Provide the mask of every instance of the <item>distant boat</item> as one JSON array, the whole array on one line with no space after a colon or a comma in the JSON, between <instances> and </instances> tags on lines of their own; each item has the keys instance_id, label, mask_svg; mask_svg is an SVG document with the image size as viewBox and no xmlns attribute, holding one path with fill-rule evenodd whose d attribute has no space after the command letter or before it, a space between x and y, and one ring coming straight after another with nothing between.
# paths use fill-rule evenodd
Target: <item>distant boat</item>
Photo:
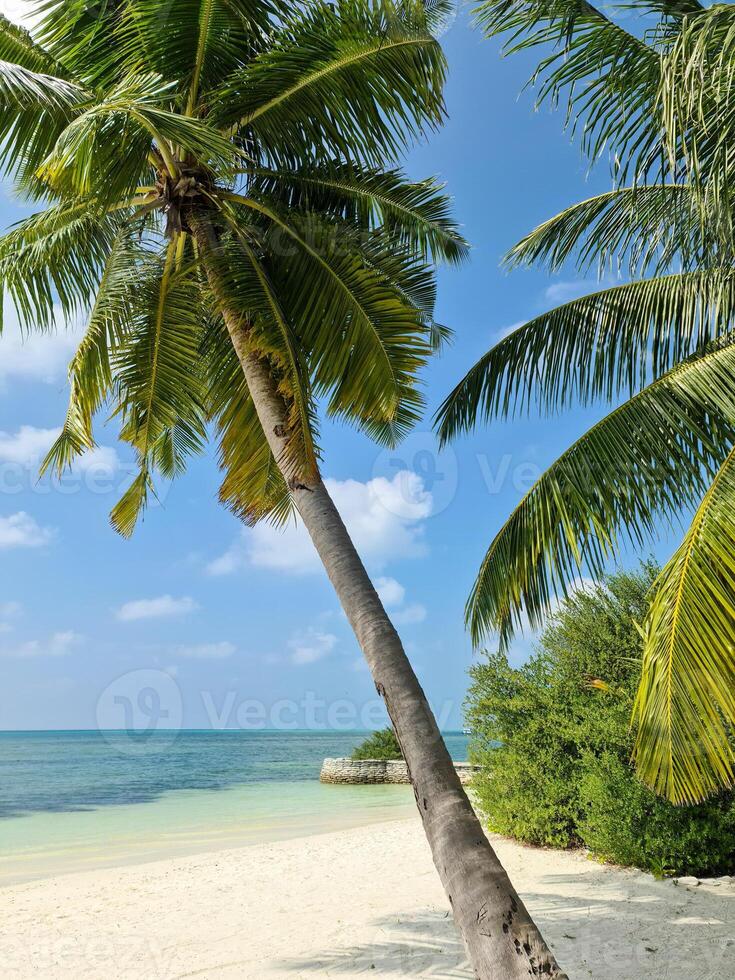
<instances>
[{"instance_id":1,"label":"distant boat","mask_svg":"<svg viewBox=\"0 0 735 980\"><path fill-rule=\"evenodd\" d=\"M472 732L469 728L465 728L462 730L462 734L467 736L472 734Z\"/></svg>"}]
</instances>

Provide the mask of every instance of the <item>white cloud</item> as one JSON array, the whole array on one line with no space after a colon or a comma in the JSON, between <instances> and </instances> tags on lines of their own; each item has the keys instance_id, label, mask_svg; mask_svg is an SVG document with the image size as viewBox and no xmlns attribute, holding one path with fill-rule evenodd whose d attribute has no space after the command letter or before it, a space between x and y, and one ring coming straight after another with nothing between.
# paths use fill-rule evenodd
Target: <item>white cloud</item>
<instances>
[{"instance_id":1,"label":"white cloud","mask_svg":"<svg viewBox=\"0 0 735 980\"><path fill-rule=\"evenodd\" d=\"M433 501L431 493L425 490L421 477L411 471L401 471L390 480L380 476L365 483L354 480L340 481L327 478L325 484L341 514L358 552L371 567L380 569L391 560L425 555L424 522L432 512ZM266 523L244 530L230 549L207 566L207 572L212 575L229 574L247 565L296 574L314 573L322 567L307 531L298 519L282 529Z\"/></svg>"},{"instance_id":2,"label":"white cloud","mask_svg":"<svg viewBox=\"0 0 735 980\"><path fill-rule=\"evenodd\" d=\"M597 284L586 280L576 280L572 281L560 281L553 283L546 288L544 292L544 296L545 300L554 305L560 305L571 301L592 292L597 288Z\"/></svg>"},{"instance_id":3,"label":"white cloud","mask_svg":"<svg viewBox=\"0 0 735 980\"><path fill-rule=\"evenodd\" d=\"M22 611L22 605L16 601L6 601L1 603L0 604L0 619L6 620L15 618L21 615Z\"/></svg>"},{"instance_id":4,"label":"white cloud","mask_svg":"<svg viewBox=\"0 0 735 980\"><path fill-rule=\"evenodd\" d=\"M33 469L37 469L48 451L61 432L61 428L38 428L24 424L15 434L0 431L0 463L9 463ZM74 463L73 470L79 473L93 473L97 475L107 474L112 475L120 469L121 462L115 449L108 447L98 447L87 452ZM3 349L0 345L0 357Z\"/></svg>"},{"instance_id":5,"label":"white cloud","mask_svg":"<svg viewBox=\"0 0 735 980\"><path fill-rule=\"evenodd\" d=\"M374 584L380 598L384 606L389 609L401 606L405 598L406 590L395 578L382 577L375 580Z\"/></svg>"},{"instance_id":6,"label":"white cloud","mask_svg":"<svg viewBox=\"0 0 735 980\"><path fill-rule=\"evenodd\" d=\"M68 655L83 639L81 635L73 631L55 632L47 641L31 640L12 648L0 651L0 656L18 659L31 659L41 657L60 657Z\"/></svg>"},{"instance_id":7,"label":"white cloud","mask_svg":"<svg viewBox=\"0 0 735 980\"><path fill-rule=\"evenodd\" d=\"M223 642L207 643L203 644L177 647L174 654L187 659L216 660L230 658L236 651L236 646L230 642L224 641Z\"/></svg>"},{"instance_id":8,"label":"white cloud","mask_svg":"<svg viewBox=\"0 0 735 980\"><path fill-rule=\"evenodd\" d=\"M53 384L62 381L67 377L68 365L84 333L84 326L80 323L66 326L60 313L56 311L60 326L51 331L25 333L21 330L16 311L9 300L4 303L4 327L0 343L0 381L13 378Z\"/></svg>"},{"instance_id":9,"label":"white cloud","mask_svg":"<svg viewBox=\"0 0 735 980\"><path fill-rule=\"evenodd\" d=\"M412 603L391 613L391 617L395 625L412 625L424 622L428 614L426 609L421 603Z\"/></svg>"},{"instance_id":10,"label":"white cloud","mask_svg":"<svg viewBox=\"0 0 735 980\"><path fill-rule=\"evenodd\" d=\"M61 431L59 428L46 429L23 425L14 435L0 430L0 461L28 465L32 465L45 455Z\"/></svg>"},{"instance_id":11,"label":"white cloud","mask_svg":"<svg viewBox=\"0 0 735 980\"><path fill-rule=\"evenodd\" d=\"M98 476L113 475L121 468L121 461L116 450L111 447L99 446L86 452L73 463L71 471Z\"/></svg>"},{"instance_id":12,"label":"white cloud","mask_svg":"<svg viewBox=\"0 0 735 980\"><path fill-rule=\"evenodd\" d=\"M213 560L206 565L206 570L209 575L215 576L219 576L231 574L238 570L244 562L244 548L242 543L238 540L233 544L229 550L216 559Z\"/></svg>"},{"instance_id":13,"label":"white cloud","mask_svg":"<svg viewBox=\"0 0 735 980\"><path fill-rule=\"evenodd\" d=\"M410 625L422 622L426 619L427 611L423 604L417 603L405 604L406 590L404 586L393 578L382 577L375 580L374 584L380 598L395 625Z\"/></svg>"},{"instance_id":14,"label":"white cloud","mask_svg":"<svg viewBox=\"0 0 735 980\"><path fill-rule=\"evenodd\" d=\"M333 652L337 644L337 637L332 634L323 632L310 627L308 630L293 637L288 644L291 651L290 660L295 665L305 665L314 663L323 659Z\"/></svg>"},{"instance_id":15,"label":"white cloud","mask_svg":"<svg viewBox=\"0 0 735 980\"><path fill-rule=\"evenodd\" d=\"M186 615L198 609L198 605L191 597L174 598L170 594L155 598L134 600L122 605L116 612L117 619L127 622L156 618L171 617Z\"/></svg>"},{"instance_id":16,"label":"white cloud","mask_svg":"<svg viewBox=\"0 0 735 980\"><path fill-rule=\"evenodd\" d=\"M6 517L0 516L0 549L21 548L32 548L43 547L51 541L53 534L51 529L40 526L35 519L25 512L21 511Z\"/></svg>"}]
</instances>

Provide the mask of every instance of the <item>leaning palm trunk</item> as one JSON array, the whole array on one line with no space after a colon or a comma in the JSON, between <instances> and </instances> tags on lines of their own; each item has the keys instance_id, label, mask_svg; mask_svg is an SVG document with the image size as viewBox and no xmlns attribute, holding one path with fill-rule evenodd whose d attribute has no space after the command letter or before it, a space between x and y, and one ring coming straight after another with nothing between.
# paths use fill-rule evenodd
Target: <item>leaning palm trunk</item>
<instances>
[{"instance_id":1,"label":"leaning palm trunk","mask_svg":"<svg viewBox=\"0 0 735 980\"><path fill-rule=\"evenodd\" d=\"M526 980L530 976L565 978L491 846L461 784L429 704L402 645L335 506L318 472L306 477L289 459L287 449L290 436L287 406L279 394L267 362L248 350L248 327L239 313L229 313L222 303L225 321L266 439L290 489L295 506L322 561L369 666L378 693L384 701L406 761L416 802L436 866L477 977L481 980ZM200 225L195 232L213 292L222 300L211 249L218 247L213 229Z\"/></svg>"},{"instance_id":2,"label":"leaning palm trunk","mask_svg":"<svg viewBox=\"0 0 735 980\"><path fill-rule=\"evenodd\" d=\"M68 318L95 302L70 371L71 389L66 423L43 464L60 473L94 444L93 417L109 401L139 470L110 516L115 529L130 536L154 489L155 474L173 479L206 444L209 424L215 422L225 478L221 498L253 521L297 506L351 621L401 739L429 840L478 976L500 980L560 973L481 832L409 663L317 472L316 401L384 442L408 428L422 412L419 375L444 329L434 322L435 260L459 261L468 251L435 181L409 182L393 167L400 152L443 121L444 57L433 31L437 6L417 0L295 0L189 0L185 3L130 0L95 5L57 0L31 0L32 13L43 21L33 37L0 17L0 176L10 177L26 197L52 204L0 238L0 280L27 331L51 326L57 304ZM235 357L220 318L224 317L239 358Z\"/></svg>"}]
</instances>

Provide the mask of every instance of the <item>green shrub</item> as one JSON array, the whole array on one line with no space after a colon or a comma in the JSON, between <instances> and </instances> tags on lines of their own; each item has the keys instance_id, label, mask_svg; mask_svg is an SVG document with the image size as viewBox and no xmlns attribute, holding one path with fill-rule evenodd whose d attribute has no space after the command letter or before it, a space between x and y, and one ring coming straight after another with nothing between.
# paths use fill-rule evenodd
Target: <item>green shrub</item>
<instances>
[{"instance_id":1,"label":"green shrub","mask_svg":"<svg viewBox=\"0 0 735 980\"><path fill-rule=\"evenodd\" d=\"M482 767L473 785L490 829L534 844L562 847L587 846L603 860L640 867L657 873L700 874L732 873L735 868L735 795L730 792L697 807L676 807L653 794L638 781L629 762L635 734L631 727L632 704L640 673L641 640L636 624L643 620L656 567L648 562L638 572L611 575L603 585L574 594L551 620L528 663L514 669L503 655L491 654L471 669L472 683L467 704L467 718L473 733L469 758Z\"/></svg>"},{"instance_id":2,"label":"green shrub","mask_svg":"<svg viewBox=\"0 0 735 980\"><path fill-rule=\"evenodd\" d=\"M399 760L403 758L401 749L394 731L391 727L375 732L353 751L351 758L355 760L367 760L371 759L384 760Z\"/></svg>"}]
</instances>

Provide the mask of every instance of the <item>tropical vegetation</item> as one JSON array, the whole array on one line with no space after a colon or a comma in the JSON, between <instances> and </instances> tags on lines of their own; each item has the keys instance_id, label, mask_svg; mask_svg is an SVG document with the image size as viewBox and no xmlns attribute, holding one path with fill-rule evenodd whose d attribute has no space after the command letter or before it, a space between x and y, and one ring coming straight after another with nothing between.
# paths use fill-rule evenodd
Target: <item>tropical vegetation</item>
<instances>
[{"instance_id":1,"label":"tropical vegetation","mask_svg":"<svg viewBox=\"0 0 735 980\"><path fill-rule=\"evenodd\" d=\"M312 0L104 0L92 8L85 0L41 0L34 35L0 21L0 166L20 194L42 208L0 238L0 278L26 330L51 330L57 317L87 316L88 327L70 368L71 395L66 422L44 465L61 470L95 444L93 422L107 408L138 461L138 474L112 512L112 524L129 536L161 479L177 477L214 432L224 475L220 499L246 522L280 521L297 512L311 536L363 651L403 747L427 835L477 976L525 977L532 967L554 977L562 975L481 830L411 665L320 476L319 417L325 415L350 423L389 446L407 432L423 410L419 373L447 333L433 318L435 260L460 261L467 249L435 180L409 181L395 163L408 143L442 123L445 61L431 27L443 6L410 0Z\"/></svg>"},{"instance_id":2,"label":"tropical vegetation","mask_svg":"<svg viewBox=\"0 0 735 980\"><path fill-rule=\"evenodd\" d=\"M382 730L376 731L355 748L351 755L352 760L399 760L403 758L402 752L394 730L389 727Z\"/></svg>"},{"instance_id":3,"label":"tropical vegetation","mask_svg":"<svg viewBox=\"0 0 735 980\"><path fill-rule=\"evenodd\" d=\"M449 439L477 423L535 408L545 412L627 398L557 460L518 505L489 548L468 603L467 620L477 643L498 629L503 650L523 622L538 629L555 601L581 575L599 576L625 545L639 546L692 510L691 525L655 582L644 623L643 669L635 705L637 770L647 785L676 802L696 802L735 781L735 644L735 412L733 142L735 110L735 6L702 7L696 0L650 0L618 9L606 12L583 0L488 0L478 7L479 22L488 36L506 35L508 51L538 51L539 100L566 101L568 122L592 161L609 154L613 188L571 207L537 227L510 252L508 264L544 263L554 271L571 259L584 274L594 268L621 281L531 319L487 353L449 396L438 415L442 438Z\"/></svg>"},{"instance_id":4,"label":"tropical vegetation","mask_svg":"<svg viewBox=\"0 0 735 980\"><path fill-rule=\"evenodd\" d=\"M647 614L649 591L661 569L649 561L634 572L615 572L598 584L573 593L549 619L530 658L521 667L512 667L504 653L489 654L471 668L472 683L467 700L467 717L472 729L471 758L482 767L472 785L490 830L537 845L567 848L586 847L600 860L647 869L657 875L729 875L735 867L735 794L729 790L706 802L679 807L653 793L638 780L629 761L636 736L629 720L641 673L642 639L637 625Z\"/></svg>"}]
</instances>

